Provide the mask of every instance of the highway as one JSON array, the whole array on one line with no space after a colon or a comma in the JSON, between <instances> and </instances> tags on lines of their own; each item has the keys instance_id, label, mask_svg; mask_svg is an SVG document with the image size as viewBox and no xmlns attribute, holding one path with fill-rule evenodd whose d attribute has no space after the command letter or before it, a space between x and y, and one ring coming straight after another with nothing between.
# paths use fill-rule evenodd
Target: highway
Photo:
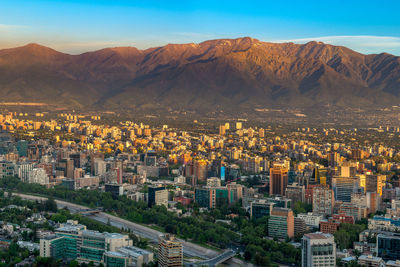
<instances>
[{"instance_id":1,"label":"highway","mask_svg":"<svg viewBox=\"0 0 400 267\"><path fill-rule=\"evenodd\" d=\"M93 215L86 216L103 223L107 223L109 219L111 225L115 226L119 228L131 229L133 233L134 233L141 237L146 238L153 242L158 243L158 236L162 235L163 233L142 225L135 223L129 221L103 212L98 213ZM204 259L208 259L216 257L219 253L213 250L205 248L196 244L182 240L183 244L184 255L190 257L198 257ZM72 213L76 213L81 210L88 209L88 207L67 202L59 200L55 200L57 204L58 208L62 208L66 207ZM48 198L12 192L12 194L20 197L24 199L36 201L44 201Z\"/></svg>"},{"instance_id":2,"label":"highway","mask_svg":"<svg viewBox=\"0 0 400 267\"><path fill-rule=\"evenodd\" d=\"M164 233L153 229L109 214L102 212L100 212L95 214L86 216L100 222L105 223L109 221L111 225L120 228L130 229L134 233L141 237L146 238L155 243L158 243L158 237ZM196 244L179 239L183 244L183 251L185 256L190 257L197 257L206 260L212 260L208 263L214 263L219 260L220 253L214 250L202 247ZM58 208L62 208L66 207L72 213L77 213L88 208L88 207L60 200L55 200ZM254 266L253 264L245 262L237 258L232 257L224 263L230 266L237 267L244 266ZM44 201L48 198L31 195L12 192L12 195L18 196L26 200L39 201Z\"/></svg>"}]
</instances>

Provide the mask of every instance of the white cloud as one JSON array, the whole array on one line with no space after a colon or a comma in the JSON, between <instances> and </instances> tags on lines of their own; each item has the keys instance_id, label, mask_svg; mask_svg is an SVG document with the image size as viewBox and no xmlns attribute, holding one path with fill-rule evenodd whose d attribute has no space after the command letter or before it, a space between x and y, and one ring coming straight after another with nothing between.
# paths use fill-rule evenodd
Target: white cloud
<instances>
[{"instance_id":1,"label":"white cloud","mask_svg":"<svg viewBox=\"0 0 400 267\"><path fill-rule=\"evenodd\" d=\"M16 25L4 24L0 24L0 31L5 32L10 31L16 29L28 28L26 26L22 25Z\"/></svg>"},{"instance_id":2,"label":"white cloud","mask_svg":"<svg viewBox=\"0 0 400 267\"><path fill-rule=\"evenodd\" d=\"M386 52L398 55L400 55L400 37L382 36L375 36L362 35L358 36L329 36L308 38L304 38L284 40L277 40L273 42L284 42L305 43L311 41L320 41L328 44L345 46L362 53L379 53Z\"/></svg>"}]
</instances>

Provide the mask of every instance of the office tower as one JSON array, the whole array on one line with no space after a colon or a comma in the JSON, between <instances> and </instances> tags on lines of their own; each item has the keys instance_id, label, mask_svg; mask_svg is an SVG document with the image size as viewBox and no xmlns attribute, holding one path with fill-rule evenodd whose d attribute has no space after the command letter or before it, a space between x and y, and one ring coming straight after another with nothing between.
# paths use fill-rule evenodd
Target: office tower
<instances>
[{"instance_id":1,"label":"office tower","mask_svg":"<svg viewBox=\"0 0 400 267\"><path fill-rule=\"evenodd\" d=\"M332 187L335 195L335 199L341 201L346 202L350 202L351 200L351 194L359 191L359 182L358 178L354 177L333 177L332 180Z\"/></svg>"},{"instance_id":2,"label":"office tower","mask_svg":"<svg viewBox=\"0 0 400 267\"><path fill-rule=\"evenodd\" d=\"M196 160L194 161L193 172L194 176L197 181L206 181L207 175L207 161L200 159L201 160Z\"/></svg>"},{"instance_id":3,"label":"office tower","mask_svg":"<svg viewBox=\"0 0 400 267\"><path fill-rule=\"evenodd\" d=\"M318 184L326 185L327 183L327 169L325 168L314 168L312 177L311 182L311 183Z\"/></svg>"},{"instance_id":4,"label":"office tower","mask_svg":"<svg viewBox=\"0 0 400 267\"><path fill-rule=\"evenodd\" d=\"M340 177L355 177L356 175L356 167L352 166L340 166Z\"/></svg>"},{"instance_id":5,"label":"office tower","mask_svg":"<svg viewBox=\"0 0 400 267\"><path fill-rule=\"evenodd\" d=\"M179 267L183 266L183 247L182 243L175 238L175 236L168 234L158 237L158 263L160 267Z\"/></svg>"},{"instance_id":6,"label":"office tower","mask_svg":"<svg viewBox=\"0 0 400 267\"><path fill-rule=\"evenodd\" d=\"M111 193L112 197L115 199L119 198L118 197L123 195L124 190L122 185L113 183L107 183L109 184L105 184L105 192L107 193Z\"/></svg>"},{"instance_id":7,"label":"office tower","mask_svg":"<svg viewBox=\"0 0 400 267\"><path fill-rule=\"evenodd\" d=\"M288 182L288 169L284 168L283 166L275 165L274 164L274 168L270 168L270 195L284 195Z\"/></svg>"},{"instance_id":8,"label":"office tower","mask_svg":"<svg viewBox=\"0 0 400 267\"><path fill-rule=\"evenodd\" d=\"M165 187L149 187L148 190L148 203L149 207L151 207L155 205L163 205L168 208L168 190L165 189Z\"/></svg>"},{"instance_id":9,"label":"office tower","mask_svg":"<svg viewBox=\"0 0 400 267\"><path fill-rule=\"evenodd\" d=\"M229 130L230 128L230 124L228 122L224 124L225 128L225 130Z\"/></svg>"},{"instance_id":10,"label":"office tower","mask_svg":"<svg viewBox=\"0 0 400 267\"><path fill-rule=\"evenodd\" d=\"M225 187L218 187L214 188L208 187L204 187L202 188L196 188L195 191L195 202L199 204L199 206L209 208L215 208L223 204L225 204L229 203L229 197L228 189Z\"/></svg>"},{"instance_id":11,"label":"office tower","mask_svg":"<svg viewBox=\"0 0 400 267\"><path fill-rule=\"evenodd\" d=\"M145 154L144 161L145 165L148 166L156 166L157 164L157 160L156 156L151 156L147 154L146 156Z\"/></svg>"},{"instance_id":12,"label":"office tower","mask_svg":"<svg viewBox=\"0 0 400 267\"><path fill-rule=\"evenodd\" d=\"M304 220L298 217L294 217L294 235L296 236L304 234L306 232L307 228L306 224Z\"/></svg>"},{"instance_id":13,"label":"office tower","mask_svg":"<svg viewBox=\"0 0 400 267\"><path fill-rule=\"evenodd\" d=\"M336 152L332 152L328 154L328 162L329 166L334 167L338 166L340 162L340 154Z\"/></svg>"},{"instance_id":14,"label":"office tower","mask_svg":"<svg viewBox=\"0 0 400 267\"><path fill-rule=\"evenodd\" d=\"M23 182L28 182L29 176L29 172L34 168L34 164L29 162L20 162L14 165L16 166L14 167L15 171L15 175L19 177Z\"/></svg>"},{"instance_id":15,"label":"office tower","mask_svg":"<svg viewBox=\"0 0 400 267\"><path fill-rule=\"evenodd\" d=\"M236 182L231 182L226 186L228 193L228 203L230 204L234 203L243 197L243 186L240 184L236 184Z\"/></svg>"},{"instance_id":16,"label":"office tower","mask_svg":"<svg viewBox=\"0 0 400 267\"><path fill-rule=\"evenodd\" d=\"M27 155L28 146L28 142L25 140L19 140L17 143L16 147L18 152L18 155L21 157L26 157Z\"/></svg>"},{"instance_id":17,"label":"office tower","mask_svg":"<svg viewBox=\"0 0 400 267\"><path fill-rule=\"evenodd\" d=\"M265 130L262 128L260 128L258 132L260 138L264 138L265 136Z\"/></svg>"},{"instance_id":18,"label":"office tower","mask_svg":"<svg viewBox=\"0 0 400 267\"><path fill-rule=\"evenodd\" d=\"M241 130L242 128L242 122L236 122L236 130Z\"/></svg>"},{"instance_id":19,"label":"office tower","mask_svg":"<svg viewBox=\"0 0 400 267\"><path fill-rule=\"evenodd\" d=\"M219 128L219 135L225 135L226 131L225 126L224 125L220 125Z\"/></svg>"},{"instance_id":20,"label":"office tower","mask_svg":"<svg viewBox=\"0 0 400 267\"><path fill-rule=\"evenodd\" d=\"M327 187L319 186L317 186L312 188L312 198L313 214L320 215L332 215L334 204L334 197L333 190Z\"/></svg>"},{"instance_id":21,"label":"office tower","mask_svg":"<svg viewBox=\"0 0 400 267\"><path fill-rule=\"evenodd\" d=\"M62 236L52 235L48 235L40 239L40 256L43 257L51 257L56 259L60 259L65 258L66 249L65 242L66 238ZM72 258L76 258L76 256Z\"/></svg>"},{"instance_id":22,"label":"office tower","mask_svg":"<svg viewBox=\"0 0 400 267\"><path fill-rule=\"evenodd\" d=\"M107 164L106 163L104 160L97 158L96 157L93 161L93 170L92 168L93 175L100 176L106 173Z\"/></svg>"},{"instance_id":23,"label":"office tower","mask_svg":"<svg viewBox=\"0 0 400 267\"><path fill-rule=\"evenodd\" d=\"M256 174L260 173L261 169L260 167L260 163L262 158L257 156L255 157L247 157L245 160L245 170L251 173L255 173Z\"/></svg>"},{"instance_id":24,"label":"office tower","mask_svg":"<svg viewBox=\"0 0 400 267\"><path fill-rule=\"evenodd\" d=\"M307 226L313 227L314 228L318 228L321 220L322 220L324 216L322 215L318 215L314 214L311 212L307 213L302 213L297 215L297 217L303 220Z\"/></svg>"},{"instance_id":25,"label":"office tower","mask_svg":"<svg viewBox=\"0 0 400 267\"><path fill-rule=\"evenodd\" d=\"M4 161L0 161L0 178L4 178L8 176L14 176L14 164L11 162Z\"/></svg>"},{"instance_id":26,"label":"office tower","mask_svg":"<svg viewBox=\"0 0 400 267\"><path fill-rule=\"evenodd\" d=\"M103 255L108 251L115 252L119 248L127 246L132 246L133 242L129 238L127 235L123 235L118 233L101 233L97 231L86 230L82 232L81 239L82 243L80 245L79 256L78 260L81 262L85 262L88 263L92 261L97 265L103 261Z\"/></svg>"},{"instance_id":27,"label":"office tower","mask_svg":"<svg viewBox=\"0 0 400 267\"><path fill-rule=\"evenodd\" d=\"M366 175L365 180L365 192L375 192L381 196L382 196L382 188L384 187L386 180L386 176L384 175Z\"/></svg>"},{"instance_id":28,"label":"office tower","mask_svg":"<svg viewBox=\"0 0 400 267\"><path fill-rule=\"evenodd\" d=\"M294 237L294 220L293 211L289 209L285 208L276 208L274 207L271 211L270 218L268 221L268 236L273 237L275 237L283 239L288 237L290 238Z\"/></svg>"},{"instance_id":29,"label":"office tower","mask_svg":"<svg viewBox=\"0 0 400 267\"><path fill-rule=\"evenodd\" d=\"M148 264L154 260L154 254L150 252L136 247L128 246L119 248L116 252L110 251L105 252L103 261L105 266L110 267L114 266L116 267L139 266L143 266L144 264Z\"/></svg>"},{"instance_id":30,"label":"office tower","mask_svg":"<svg viewBox=\"0 0 400 267\"><path fill-rule=\"evenodd\" d=\"M151 129L147 128L145 129L144 130L144 134L146 137L150 137L151 135Z\"/></svg>"},{"instance_id":31,"label":"office tower","mask_svg":"<svg viewBox=\"0 0 400 267\"><path fill-rule=\"evenodd\" d=\"M77 180L78 178L82 178L84 175L85 174L82 168L76 168L74 171L74 180Z\"/></svg>"},{"instance_id":32,"label":"office tower","mask_svg":"<svg viewBox=\"0 0 400 267\"><path fill-rule=\"evenodd\" d=\"M43 185L45 185L49 184L49 177L44 169L40 168L33 168L29 173L29 177L28 182L31 183L35 183Z\"/></svg>"},{"instance_id":33,"label":"office tower","mask_svg":"<svg viewBox=\"0 0 400 267\"><path fill-rule=\"evenodd\" d=\"M251 128L249 128L247 134L249 138L253 138L254 134L254 130Z\"/></svg>"},{"instance_id":34,"label":"office tower","mask_svg":"<svg viewBox=\"0 0 400 267\"><path fill-rule=\"evenodd\" d=\"M74 161L70 159L61 159L58 163L56 169L57 171L61 171L64 173L63 176L68 178L73 179L74 177Z\"/></svg>"},{"instance_id":35,"label":"office tower","mask_svg":"<svg viewBox=\"0 0 400 267\"><path fill-rule=\"evenodd\" d=\"M377 235L377 247L376 251L378 257L382 257L385 260L396 260L400 259L400 234L398 233L385 232Z\"/></svg>"},{"instance_id":36,"label":"office tower","mask_svg":"<svg viewBox=\"0 0 400 267\"><path fill-rule=\"evenodd\" d=\"M259 199L252 201L250 204L250 214L251 218L259 219L265 216L269 216L270 214L270 212L274 204L270 202L265 199Z\"/></svg>"},{"instance_id":37,"label":"office tower","mask_svg":"<svg viewBox=\"0 0 400 267\"><path fill-rule=\"evenodd\" d=\"M46 236L40 240L40 257L53 257L57 259L78 260L76 261L88 263L92 262L97 265L103 262L103 256L106 252L111 251L115 252L120 248L128 246L132 246L132 242L127 235L123 235L118 233L101 233L97 231L86 230L86 226L79 224L75 221L69 220L66 224L61 224L60 227L55 229L55 235Z\"/></svg>"},{"instance_id":38,"label":"office tower","mask_svg":"<svg viewBox=\"0 0 400 267\"><path fill-rule=\"evenodd\" d=\"M297 183L293 183L293 184L287 186L286 189L285 194L286 198L287 198L291 199L293 203L298 202L305 202L305 187L303 186L298 185Z\"/></svg>"},{"instance_id":39,"label":"office tower","mask_svg":"<svg viewBox=\"0 0 400 267\"><path fill-rule=\"evenodd\" d=\"M221 185L221 179L220 179L217 177L210 177L212 178L208 178L207 181L207 186L210 187L220 187Z\"/></svg>"},{"instance_id":40,"label":"office tower","mask_svg":"<svg viewBox=\"0 0 400 267\"><path fill-rule=\"evenodd\" d=\"M317 232L313 233L305 234L302 239L302 267L332 267L336 266L336 246L333 235Z\"/></svg>"},{"instance_id":41,"label":"office tower","mask_svg":"<svg viewBox=\"0 0 400 267\"><path fill-rule=\"evenodd\" d=\"M71 154L70 157L70 159L72 159L74 163L74 167L76 168L80 168L81 166L82 158L82 154L80 153L74 153L76 154Z\"/></svg>"}]
</instances>

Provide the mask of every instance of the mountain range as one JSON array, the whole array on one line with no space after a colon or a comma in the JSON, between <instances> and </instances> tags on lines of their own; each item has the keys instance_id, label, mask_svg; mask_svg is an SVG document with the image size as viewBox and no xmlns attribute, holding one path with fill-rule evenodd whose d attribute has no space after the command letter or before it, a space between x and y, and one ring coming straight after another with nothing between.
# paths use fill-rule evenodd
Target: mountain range
<instances>
[{"instance_id":1,"label":"mountain range","mask_svg":"<svg viewBox=\"0 0 400 267\"><path fill-rule=\"evenodd\" d=\"M385 53L364 55L342 46L335 46L318 42L311 42L304 44L264 42L248 37L233 39L220 39L207 41L197 44L169 44L164 46L142 50L132 47L109 48L77 55L70 55L36 44L30 44L20 47L0 50L0 92L3 102L15 101L48 103L73 107L97 109L132 109L160 108L183 109L203 111L212 110L228 110L239 112L245 109L283 107L307 107L329 105L339 107L355 107L373 105L395 105L400 103L400 57Z\"/></svg>"}]
</instances>

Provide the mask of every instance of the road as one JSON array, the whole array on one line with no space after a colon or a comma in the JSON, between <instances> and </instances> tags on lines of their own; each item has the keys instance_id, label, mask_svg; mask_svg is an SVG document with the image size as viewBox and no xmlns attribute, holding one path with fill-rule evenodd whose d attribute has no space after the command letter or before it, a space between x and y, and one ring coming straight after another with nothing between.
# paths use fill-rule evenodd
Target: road
<instances>
[{"instance_id":1,"label":"road","mask_svg":"<svg viewBox=\"0 0 400 267\"><path fill-rule=\"evenodd\" d=\"M158 237L164 233L161 232L142 225L128 221L112 215L102 212L100 212L94 215L86 216L103 223L110 221L110 224L119 228L131 229L134 233L142 237L147 238L152 241L156 243L158 242ZM198 257L204 259L209 259L215 257L219 254L218 252L210 249L205 248L196 244L182 240L183 245L184 255L191 257ZM88 207L67 202L59 200L55 200L57 204L58 208L62 208L66 207L72 213L76 213L84 209L88 209ZM24 199L36 201L44 201L48 198L18 193L11 193Z\"/></svg>"},{"instance_id":2,"label":"road","mask_svg":"<svg viewBox=\"0 0 400 267\"><path fill-rule=\"evenodd\" d=\"M100 222L105 223L109 221L111 225L120 228L130 229L134 233L141 237L146 238L155 243L158 243L158 237L164 233L142 225L102 212L99 212L98 214L86 216ZM205 248L196 244L179 239L183 244L183 251L185 256L190 257L197 257L206 260L214 258L220 255L220 253L214 250ZM88 209L88 207L64 201L59 200L55 200L58 208L62 208L66 207L72 213L76 213L82 210ZM238 267L243 266L254 266L253 264L245 262L237 258L234 257L225 262L228 266ZM12 194L20 197L24 199L35 201L44 201L48 199L45 197L41 197L32 195L17 193L13 192Z\"/></svg>"},{"instance_id":3,"label":"road","mask_svg":"<svg viewBox=\"0 0 400 267\"><path fill-rule=\"evenodd\" d=\"M226 260L230 259L235 256L236 252L232 250L228 250L219 255L214 258L203 261L197 262L191 264L189 263L184 265L189 267L200 266L208 266L212 267L216 266L221 263L226 261Z\"/></svg>"}]
</instances>

